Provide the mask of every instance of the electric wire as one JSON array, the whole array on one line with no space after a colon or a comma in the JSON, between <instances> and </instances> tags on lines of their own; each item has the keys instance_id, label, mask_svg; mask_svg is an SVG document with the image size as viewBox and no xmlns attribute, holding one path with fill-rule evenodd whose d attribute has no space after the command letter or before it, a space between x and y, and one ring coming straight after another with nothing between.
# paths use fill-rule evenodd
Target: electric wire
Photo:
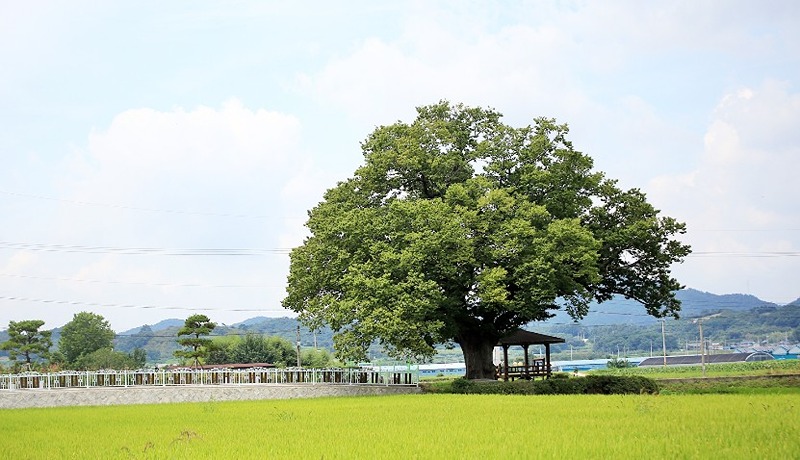
<instances>
[{"instance_id":1,"label":"electric wire","mask_svg":"<svg viewBox=\"0 0 800 460\"><path fill-rule=\"evenodd\" d=\"M207 216L212 217L225 217L255 219L267 219L273 217L269 215L257 215L211 212L165 209L141 207L117 204L104 203L73 200L30 194L0 190L0 194L11 196L21 197L60 202L76 205L84 206L103 207L117 209L131 210L158 213Z\"/></svg>"},{"instance_id":2,"label":"electric wire","mask_svg":"<svg viewBox=\"0 0 800 460\"><path fill-rule=\"evenodd\" d=\"M164 283L104 280L63 277L51 277L27 275L8 273L0 273L0 276L27 279L54 281L70 281L86 283L114 284L147 286L160 287L189 287L212 288L248 288L271 289L283 289L285 286L245 284L211 284L189 283Z\"/></svg>"},{"instance_id":3,"label":"electric wire","mask_svg":"<svg viewBox=\"0 0 800 460\"><path fill-rule=\"evenodd\" d=\"M0 241L0 249L8 249L52 252L129 255L161 255L184 256L258 256L272 254L287 254L291 253L291 248L170 248L148 247L120 247L50 244Z\"/></svg>"},{"instance_id":4,"label":"electric wire","mask_svg":"<svg viewBox=\"0 0 800 460\"><path fill-rule=\"evenodd\" d=\"M34 302L39 303L56 304L77 305L82 306L105 307L117 308L140 309L169 310L200 311L225 312L285 312L286 310L282 308L278 309L272 308L233 308L227 307L221 308L199 307L188 307L170 306L148 305L122 304L102 303L51 299L43 299L24 297L4 296L0 296L0 300Z\"/></svg>"}]
</instances>

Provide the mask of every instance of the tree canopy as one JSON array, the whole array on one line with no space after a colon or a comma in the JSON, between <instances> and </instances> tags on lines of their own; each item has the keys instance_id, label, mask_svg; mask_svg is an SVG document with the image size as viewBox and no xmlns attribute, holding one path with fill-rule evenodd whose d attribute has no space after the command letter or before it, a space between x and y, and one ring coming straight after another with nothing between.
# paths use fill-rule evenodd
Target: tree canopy
<instances>
[{"instance_id":1,"label":"tree canopy","mask_svg":"<svg viewBox=\"0 0 800 460\"><path fill-rule=\"evenodd\" d=\"M51 337L52 331L39 331L45 322L41 320L24 320L17 322L10 320L8 330L9 339L0 345L0 349L5 350L9 352L9 356L13 361L20 357L23 361L29 365L37 358L46 358L52 345Z\"/></svg>"},{"instance_id":2,"label":"tree canopy","mask_svg":"<svg viewBox=\"0 0 800 460\"><path fill-rule=\"evenodd\" d=\"M179 339L176 341L187 349L183 350L178 350L174 352L175 356L189 360L194 365L200 365L202 360L207 359L209 352L209 348L213 340L203 337L210 334L216 328L216 323L212 322L206 315L200 314L195 314L186 319L183 327L177 333Z\"/></svg>"},{"instance_id":3,"label":"tree canopy","mask_svg":"<svg viewBox=\"0 0 800 460\"><path fill-rule=\"evenodd\" d=\"M244 363L268 363L283 367L295 365L296 361L296 351L291 342L283 338L275 336L271 337L264 337L258 334L248 333L243 337L227 336L215 341L208 358L208 363L213 364Z\"/></svg>"},{"instance_id":4,"label":"tree canopy","mask_svg":"<svg viewBox=\"0 0 800 460\"><path fill-rule=\"evenodd\" d=\"M81 312L74 315L73 319L63 327L59 341L59 350L68 364L75 364L81 356L89 354L104 348L111 348L113 339L115 335L108 321L98 314L87 312Z\"/></svg>"},{"instance_id":5,"label":"tree canopy","mask_svg":"<svg viewBox=\"0 0 800 460\"><path fill-rule=\"evenodd\" d=\"M418 108L416 121L378 127L362 144L364 162L351 177L326 192L323 201L309 212L307 226L312 235L293 251L284 306L296 312L309 327L330 326L335 332L335 348L340 359L363 359L370 343L377 340L395 357L431 357L436 343L459 343L464 354L468 378L493 376L491 352L500 337L529 322L546 320L554 309L565 308L575 320L587 315L590 301L604 302L617 294L640 301L652 316L677 316L681 305L673 293L682 286L671 276L670 266L686 257L691 249L673 237L685 232L685 225L656 211L639 189L625 190L593 168L592 158L572 148L567 126L546 118L536 118L531 126L515 128L502 123L498 111L442 103Z\"/></svg>"}]
</instances>

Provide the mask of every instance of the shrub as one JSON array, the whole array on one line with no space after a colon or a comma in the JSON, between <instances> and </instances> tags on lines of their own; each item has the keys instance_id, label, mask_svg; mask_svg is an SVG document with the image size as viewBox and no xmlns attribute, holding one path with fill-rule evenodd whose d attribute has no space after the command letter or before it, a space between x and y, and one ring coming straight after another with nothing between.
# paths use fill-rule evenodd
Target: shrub
<instances>
[{"instance_id":1,"label":"shrub","mask_svg":"<svg viewBox=\"0 0 800 460\"><path fill-rule=\"evenodd\" d=\"M449 392L460 394L518 394L527 395L536 394L540 395L555 394L658 394L658 386L653 380L638 376L588 376L580 378L568 378L560 377L543 380L530 381L520 380L512 382L496 381L476 381L460 378L452 381ZM447 389L441 389L444 393Z\"/></svg>"},{"instance_id":2,"label":"shrub","mask_svg":"<svg viewBox=\"0 0 800 460\"><path fill-rule=\"evenodd\" d=\"M625 359L613 358L607 362L607 368L612 369L621 369L633 367L632 363Z\"/></svg>"},{"instance_id":3,"label":"shrub","mask_svg":"<svg viewBox=\"0 0 800 460\"><path fill-rule=\"evenodd\" d=\"M471 380L464 378L459 378L452 381L451 386L451 392L458 394L467 394L474 393L475 387L475 383Z\"/></svg>"},{"instance_id":4,"label":"shrub","mask_svg":"<svg viewBox=\"0 0 800 460\"><path fill-rule=\"evenodd\" d=\"M658 393L658 386L653 380L639 376L622 376L600 375L590 375L585 378L585 389L584 393L589 394L639 394L644 393L653 394Z\"/></svg>"},{"instance_id":5,"label":"shrub","mask_svg":"<svg viewBox=\"0 0 800 460\"><path fill-rule=\"evenodd\" d=\"M568 379L558 378L560 379L551 379L532 382L534 394L581 394L585 391L584 379L580 378Z\"/></svg>"}]
</instances>

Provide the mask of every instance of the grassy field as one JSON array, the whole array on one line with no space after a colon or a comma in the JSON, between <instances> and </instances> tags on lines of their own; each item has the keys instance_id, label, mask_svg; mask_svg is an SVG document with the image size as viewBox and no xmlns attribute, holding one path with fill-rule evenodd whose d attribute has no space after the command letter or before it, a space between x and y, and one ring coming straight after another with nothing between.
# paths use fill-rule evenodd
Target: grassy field
<instances>
[{"instance_id":1,"label":"grassy field","mask_svg":"<svg viewBox=\"0 0 800 460\"><path fill-rule=\"evenodd\" d=\"M746 363L738 363L716 364L706 366L706 377L727 377L750 376L759 376L785 374L800 374L800 360L793 359L791 360L776 360ZM605 375L639 375L655 379L672 378L693 378L702 376L702 368L699 364L695 366L639 367L612 369L606 369L591 371L592 374Z\"/></svg>"},{"instance_id":2,"label":"grassy field","mask_svg":"<svg viewBox=\"0 0 800 460\"><path fill-rule=\"evenodd\" d=\"M0 410L0 458L297 458L301 459L400 458L628 458L671 458L780 459L797 458L800 447L800 394L734 395L589 396L506 396L429 394L400 396L134 406Z\"/></svg>"}]
</instances>

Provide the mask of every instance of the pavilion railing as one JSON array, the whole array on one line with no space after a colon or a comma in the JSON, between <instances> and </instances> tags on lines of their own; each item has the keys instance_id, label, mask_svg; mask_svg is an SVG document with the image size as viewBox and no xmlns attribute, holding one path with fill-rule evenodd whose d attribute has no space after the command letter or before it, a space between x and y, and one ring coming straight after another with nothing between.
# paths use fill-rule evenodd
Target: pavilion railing
<instances>
[{"instance_id":1,"label":"pavilion railing","mask_svg":"<svg viewBox=\"0 0 800 460\"><path fill-rule=\"evenodd\" d=\"M527 367L523 365L515 365L509 366L507 371L502 365L496 369L497 378L504 378L507 372L509 379L541 377L549 377L552 373L552 367L546 363L545 359L532 359Z\"/></svg>"},{"instance_id":2,"label":"pavilion railing","mask_svg":"<svg viewBox=\"0 0 800 460\"><path fill-rule=\"evenodd\" d=\"M186 369L71 371L51 373L28 372L17 374L0 374L0 390L80 388L205 385L309 384L350 385L417 386L419 382L419 376L417 370L393 371L359 368L329 369L311 369L289 368L285 369L267 368L237 369Z\"/></svg>"}]
</instances>

